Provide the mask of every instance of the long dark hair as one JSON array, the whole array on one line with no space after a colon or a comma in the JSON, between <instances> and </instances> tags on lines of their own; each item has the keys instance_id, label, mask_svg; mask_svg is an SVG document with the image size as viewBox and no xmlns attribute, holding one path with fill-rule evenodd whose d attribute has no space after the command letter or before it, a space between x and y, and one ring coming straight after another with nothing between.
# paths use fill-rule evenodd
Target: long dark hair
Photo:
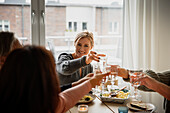
<instances>
[{"instance_id":1,"label":"long dark hair","mask_svg":"<svg viewBox=\"0 0 170 113\"><path fill-rule=\"evenodd\" d=\"M5 113L15 113L13 112L22 113L54 113L56 109L59 98L58 95L60 91L58 78L57 77L55 67L55 62L53 56L51 52L42 47L32 46L26 46L23 48L17 49L11 52L8 56L0 72L0 112Z\"/></svg>"}]
</instances>

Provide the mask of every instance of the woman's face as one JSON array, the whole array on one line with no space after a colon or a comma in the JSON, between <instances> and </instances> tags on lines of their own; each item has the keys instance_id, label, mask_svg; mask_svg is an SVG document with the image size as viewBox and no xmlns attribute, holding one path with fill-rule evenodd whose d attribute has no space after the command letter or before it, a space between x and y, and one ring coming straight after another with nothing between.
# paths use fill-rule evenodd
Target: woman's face
<instances>
[{"instance_id":1,"label":"woman's face","mask_svg":"<svg viewBox=\"0 0 170 113\"><path fill-rule=\"evenodd\" d=\"M87 38L83 38L81 39L77 42L75 46L76 48L76 52L75 52L77 57L79 58L85 55L87 55L92 48L92 46L90 40Z\"/></svg>"}]
</instances>

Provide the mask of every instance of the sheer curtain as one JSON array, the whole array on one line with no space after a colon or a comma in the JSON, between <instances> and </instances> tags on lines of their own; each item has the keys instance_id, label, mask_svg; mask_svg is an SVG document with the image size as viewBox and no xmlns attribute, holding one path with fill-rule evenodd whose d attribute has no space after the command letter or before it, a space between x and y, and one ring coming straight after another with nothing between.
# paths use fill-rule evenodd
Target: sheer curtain
<instances>
[{"instance_id":1,"label":"sheer curtain","mask_svg":"<svg viewBox=\"0 0 170 113\"><path fill-rule=\"evenodd\" d=\"M170 15L167 11L169 10L170 2L167 0L163 1L159 0L125 0L125 9L124 30L124 41L123 62L123 66L126 68L141 68L145 70L147 69L151 69L157 72L165 70L170 69L170 62L169 58L170 54L170 48L168 41L170 42L170 30L168 33L167 29L169 29L170 29L169 25ZM157 112L159 113L163 113L163 97L156 93L141 92L142 94L142 99L143 101L153 103L157 108ZM162 4L164 4L167 9L164 9ZM162 26L162 23L164 23L168 24L163 26ZM169 18L164 22L162 21L166 19L165 18ZM162 19L162 15L164 16L164 19ZM161 56L161 53L165 54ZM161 50L166 51L166 52L161 52L163 51ZM164 41L165 45L162 43ZM164 30L163 29L163 28L167 28ZM167 5L165 4L169 4L169 6ZM163 63L159 62L164 62L164 65ZM164 57L167 56L169 57Z\"/></svg>"},{"instance_id":2,"label":"sheer curtain","mask_svg":"<svg viewBox=\"0 0 170 113\"><path fill-rule=\"evenodd\" d=\"M158 14L159 16L157 9L158 11L158 0L125 0L125 18L124 41L124 51L123 66L127 67L128 68L134 68L134 67L146 69L152 69L157 70L157 67L155 67L159 65L157 63L158 51L158 37L157 33L158 29Z\"/></svg>"}]
</instances>

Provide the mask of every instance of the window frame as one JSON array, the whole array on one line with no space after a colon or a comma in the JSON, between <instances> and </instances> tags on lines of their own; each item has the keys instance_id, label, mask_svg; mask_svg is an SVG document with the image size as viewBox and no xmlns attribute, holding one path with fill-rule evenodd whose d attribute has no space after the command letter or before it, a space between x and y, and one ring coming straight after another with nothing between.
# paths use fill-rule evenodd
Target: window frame
<instances>
[{"instance_id":1,"label":"window frame","mask_svg":"<svg viewBox=\"0 0 170 113\"><path fill-rule=\"evenodd\" d=\"M32 44L34 45L38 45L45 46L45 0L31 0L31 30Z\"/></svg>"}]
</instances>

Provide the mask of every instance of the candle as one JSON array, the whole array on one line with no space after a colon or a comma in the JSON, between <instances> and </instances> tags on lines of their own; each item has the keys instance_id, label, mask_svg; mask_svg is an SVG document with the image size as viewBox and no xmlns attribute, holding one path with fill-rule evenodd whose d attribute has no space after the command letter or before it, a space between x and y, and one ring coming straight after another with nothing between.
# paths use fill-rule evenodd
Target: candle
<instances>
[{"instance_id":1,"label":"candle","mask_svg":"<svg viewBox=\"0 0 170 113\"><path fill-rule=\"evenodd\" d=\"M81 105L78 105L78 113L88 113L88 105L83 105L85 104Z\"/></svg>"}]
</instances>

